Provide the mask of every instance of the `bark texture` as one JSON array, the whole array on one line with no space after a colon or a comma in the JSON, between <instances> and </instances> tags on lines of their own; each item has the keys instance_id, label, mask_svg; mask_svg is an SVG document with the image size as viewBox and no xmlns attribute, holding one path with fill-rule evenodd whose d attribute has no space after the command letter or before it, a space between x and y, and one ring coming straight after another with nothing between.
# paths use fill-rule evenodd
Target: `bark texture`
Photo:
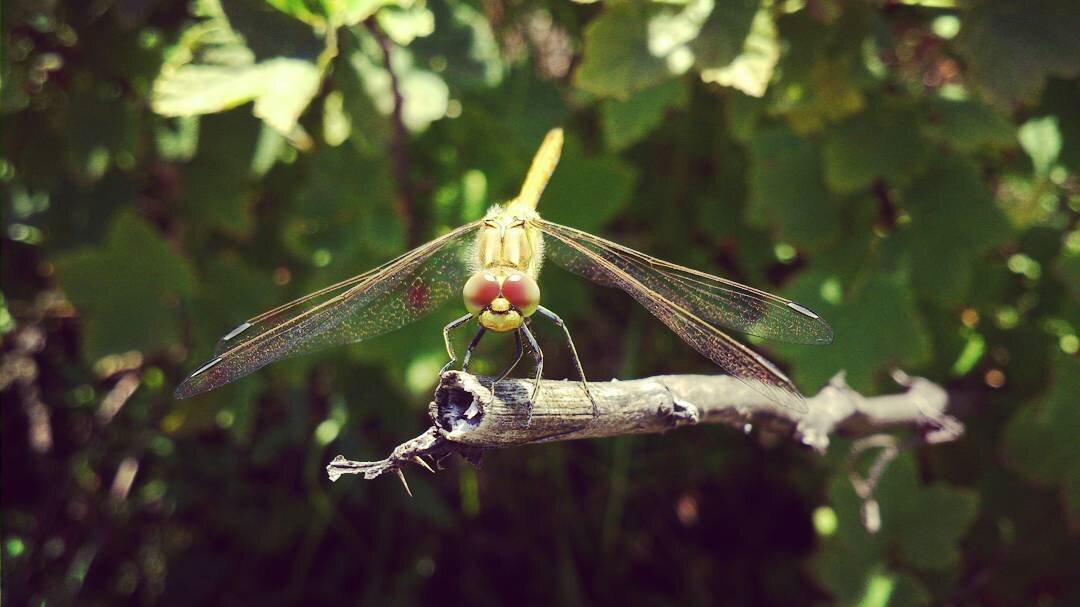
<instances>
[{"instance_id":1,"label":"bark texture","mask_svg":"<svg viewBox=\"0 0 1080 607\"><path fill-rule=\"evenodd\" d=\"M369 479L394 471L401 477L401 468L411 462L430 469L454 452L475 463L484 450L554 441L661 432L692 424L725 424L749 433L755 428L788 437L822 454L827 450L831 436L866 437L899 427L915 427L924 442L942 442L956 439L964 432L961 422L946 413L948 397L944 389L930 381L896 372L893 377L905 390L895 395L865 397L849 388L840 373L816 395L807 398L808 411L800 412L777 405L733 377L705 375L667 375L635 380L589 383L599 409L594 417L591 402L578 382L544 380L536 402L530 402L533 383L525 379L505 379L492 388L492 379L455 371L444 372L428 410L434 424L419 436L398 446L386 459L373 462L356 462L339 455L326 467L331 481L345 474L360 474Z\"/></svg>"}]
</instances>

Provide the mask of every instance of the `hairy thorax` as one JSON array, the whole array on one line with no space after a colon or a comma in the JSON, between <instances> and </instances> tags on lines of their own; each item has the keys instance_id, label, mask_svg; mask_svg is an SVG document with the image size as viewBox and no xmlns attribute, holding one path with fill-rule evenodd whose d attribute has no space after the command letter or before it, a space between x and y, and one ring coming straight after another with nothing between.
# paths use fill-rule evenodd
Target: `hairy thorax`
<instances>
[{"instance_id":1,"label":"hairy thorax","mask_svg":"<svg viewBox=\"0 0 1080 607\"><path fill-rule=\"evenodd\" d=\"M494 205L488 212L477 237L475 254L476 270L517 270L525 273L534 278L538 275L543 255L543 243L540 231L531 225L531 220L537 217L535 211L518 208L512 202L505 207Z\"/></svg>"}]
</instances>

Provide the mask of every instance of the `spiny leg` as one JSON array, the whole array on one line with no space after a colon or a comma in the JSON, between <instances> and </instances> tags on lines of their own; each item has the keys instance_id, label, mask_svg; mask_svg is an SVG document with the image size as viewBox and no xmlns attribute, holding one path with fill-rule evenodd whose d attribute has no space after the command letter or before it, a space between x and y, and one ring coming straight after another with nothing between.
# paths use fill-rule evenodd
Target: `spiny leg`
<instances>
[{"instance_id":1,"label":"spiny leg","mask_svg":"<svg viewBox=\"0 0 1080 607\"><path fill-rule=\"evenodd\" d=\"M513 371L523 358L524 352L520 331L515 331L514 335L515 339L515 359L513 363L496 379L496 383L504 379Z\"/></svg>"},{"instance_id":2,"label":"spiny leg","mask_svg":"<svg viewBox=\"0 0 1080 607\"><path fill-rule=\"evenodd\" d=\"M444 340L445 346L450 359L449 362L444 365L440 371L440 375L451 369L456 361L456 356L450 338L450 332L455 329L463 325L473 318L473 314L468 314L456 319L445 326L443 330Z\"/></svg>"},{"instance_id":3,"label":"spiny leg","mask_svg":"<svg viewBox=\"0 0 1080 607\"><path fill-rule=\"evenodd\" d=\"M473 352L480 340L486 332L485 328L481 325L468 346L463 360L462 371L468 373L468 366Z\"/></svg>"},{"instance_id":4,"label":"spiny leg","mask_svg":"<svg viewBox=\"0 0 1080 607\"><path fill-rule=\"evenodd\" d=\"M556 314L550 310L538 305L537 312L547 318L563 330L575 366L580 378L583 388L591 403L594 417L598 416L598 409L596 401L590 389L577 351L567 326L563 320Z\"/></svg>"},{"instance_id":5,"label":"spiny leg","mask_svg":"<svg viewBox=\"0 0 1080 607\"><path fill-rule=\"evenodd\" d=\"M521 324L519 330L525 338L530 350L532 351L536 364L536 370L533 390L530 397L529 408L529 418L531 421L531 413L533 404L537 398L543 373L543 353L537 341L531 331L526 324Z\"/></svg>"},{"instance_id":6,"label":"spiny leg","mask_svg":"<svg viewBox=\"0 0 1080 607\"><path fill-rule=\"evenodd\" d=\"M520 362L523 356L524 352L519 330L514 332L515 340L515 358L512 364L492 382L491 391L494 396L497 384L508 376Z\"/></svg>"}]
</instances>

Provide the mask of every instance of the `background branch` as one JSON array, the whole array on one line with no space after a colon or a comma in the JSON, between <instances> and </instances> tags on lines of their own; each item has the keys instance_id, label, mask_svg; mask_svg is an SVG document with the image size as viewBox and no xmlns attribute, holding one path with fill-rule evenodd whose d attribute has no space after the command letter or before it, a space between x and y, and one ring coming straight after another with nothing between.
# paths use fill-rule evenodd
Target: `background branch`
<instances>
[{"instance_id":1,"label":"background branch","mask_svg":"<svg viewBox=\"0 0 1080 607\"><path fill-rule=\"evenodd\" d=\"M403 110L404 102L399 80L395 72L392 59L394 43L379 27L373 16L364 23L379 44L383 54L385 67L389 75L393 101L391 117L393 133L390 145L392 168L397 187L397 195L395 199L395 208L405 227L407 243L410 248L418 243L418 226L413 211L414 196L410 176L410 163L408 145L408 133L403 120Z\"/></svg>"},{"instance_id":2,"label":"background branch","mask_svg":"<svg viewBox=\"0 0 1080 607\"><path fill-rule=\"evenodd\" d=\"M899 427L915 427L927 443L945 442L960 437L964 425L946 413L947 392L935 383L896 371L892 376L906 391L893 395L864 397L847 386L842 372L808 401L809 411L804 413L781 407L732 377L704 375L668 375L636 380L590 383L600 412L594 418L590 402L578 382L544 380L537 402L530 404L531 380L504 379L491 391L492 379L451 370L442 376L428 411L434 425L421 435L397 447L388 458L374 462L355 462L340 455L326 468L332 481L344 474L362 474L369 479L399 470L408 463L427 465L426 457L437 463L455 451L475 463L484 450L555 441L660 432L691 424L725 424L748 432L755 427L786 436L823 454L832 436L865 437Z\"/></svg>"}]
</instances>

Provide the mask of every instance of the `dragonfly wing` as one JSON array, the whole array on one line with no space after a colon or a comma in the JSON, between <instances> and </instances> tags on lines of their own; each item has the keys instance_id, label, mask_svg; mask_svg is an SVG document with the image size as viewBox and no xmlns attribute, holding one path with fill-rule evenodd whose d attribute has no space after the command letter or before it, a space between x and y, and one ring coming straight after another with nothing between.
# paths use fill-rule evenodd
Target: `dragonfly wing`
<instances>
[{"instance_id":1,"label":"dragonfly wing","mask_svg":"<svg viewBox=\"0 0 1080 607\"><path fill-rule=\"evenodd\" d=\"M808 411L804 398L793 383L775 365L725 334L685 305L685 299L671 299L643 280L639 272L633 272L598 247L586 233L543 221L540 229L549 237L544 244L547 256L561 266L602 284L613 285L627 292L681 338L728 373L774 402L800 412Z\"/></svg>"},{"instance_id":2,"label":"dragonfly wing","mask_svg":"<svg viewBox=\"0 0 1080 607\"><path fill-rule=\"evenodd\" d=\"M347 279L300 298L267 311L248 319L223 336L217 343L214 352L215 357L260 336L276 326L300 315L309 310L322 304L363 281L369 279L392 261L383 266Z\"/></svg>"},{"instance_id":3,"label":"dragonfly wing","mask_svg":"<svg viewBox=\"0 0 1080 607\"><path fill-rule=\"evenodd\" d=\"M334 345L356 342L392 331L418 319L457 294L468 277L468 259L473 247L473 236L481 222L475 222L461 227L373 270L251 319L231 331L219 342L213 357L182 382L175 392L175 398L186 398L221 386L251 373L272 362Z\"/></svg>"},{"instance_id":4,"label":"dragonfly wing","mask_svg":"<svg viewBox=\"0 0 1080 607\"><path fill-rule=\"evenodd\" d=\"M824 345L833 342L833 330L820 316L807 307L795 302L736 282L661 260L580 230L541 220L541 229L546 233L577 242L590 251L633 277L647 287L709 323L771 340L799 344ZM611 280L603 276L595 281L604 284Z\"/></svg>"}]
</instances>

